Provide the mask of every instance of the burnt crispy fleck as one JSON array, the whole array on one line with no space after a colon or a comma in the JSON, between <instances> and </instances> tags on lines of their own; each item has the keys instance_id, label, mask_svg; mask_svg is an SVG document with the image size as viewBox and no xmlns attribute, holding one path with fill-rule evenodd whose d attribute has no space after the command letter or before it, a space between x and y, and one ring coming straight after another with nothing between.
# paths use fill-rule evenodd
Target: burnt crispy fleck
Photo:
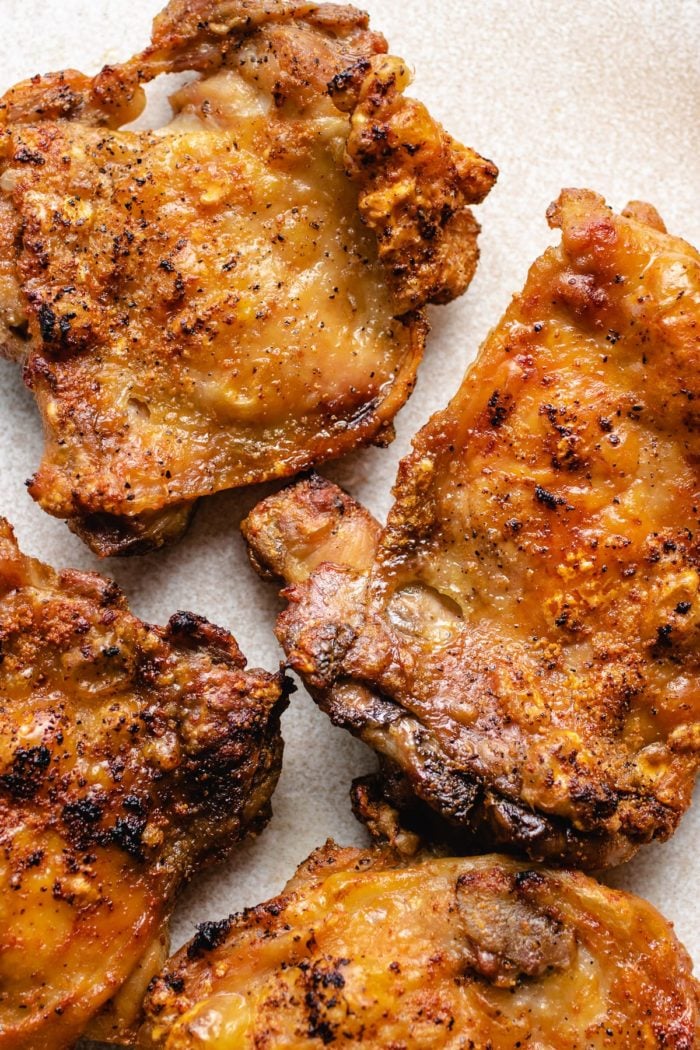
<instances>
[{"instance_id":1,"label":"burnt crispy fleck","mask_svg":"<svg viewBox=\"0 0 700 1050\"><path fill-rule=\"evenodd\" d=\"M219 946L224 940L230 928L232 920L227 919L216 922L206 922L198 925L196 935L187 947L188 958L193 959Z\"/></svg>"}]
</instances>

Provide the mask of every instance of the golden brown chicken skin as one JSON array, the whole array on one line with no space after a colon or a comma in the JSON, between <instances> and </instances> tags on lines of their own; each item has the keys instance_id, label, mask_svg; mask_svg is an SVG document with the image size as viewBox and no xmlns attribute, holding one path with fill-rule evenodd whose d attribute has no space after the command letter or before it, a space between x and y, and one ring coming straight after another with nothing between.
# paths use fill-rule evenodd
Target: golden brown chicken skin
<instances>
[{"instance_id":1,"label":"golden brown chicken skin","mask_svg":"<svg viewBox=\"0 0 700 1050\"><path fill-rule=\"evenodd\" d=\"M667 234L654 210L639 204L616 216L594 192L566 190L549 212L550 225L563 231L560 245L545 252L482 349L452 403L421 430L399 472L393 509L384 530L339 489L315 477L262 503L243 526L257 564L293 583L277 630L290 662L334 721L360 736L383 756L382 789L390 800L422 821L438 818L454 849L467 847L474 832L531 856L591 868L621 862L649 840L668 838L689 804L700 754L700 598L698 593L700 488L700 255L686 242Z\"/></svg>"},{"instance_id":2,"label":"golden brown chicken skin","mask_svg":"<svg viewBox=\"0 0 700 1050\"><path fill-rule=\"evenodd\" d=\"M225 856L246 832L263 828L270 814L269 800L279 775L282 745L278 726L285 693L280 676L248 670L232 636L188 612L173 616L167 628L150 627L132 616L117 585L97 575L69 570L59 573L19 553L11 528L0 518L0 1049L8 1050L63 1050L87 1030L96 1038L120 1042L137 1014L148 982L167 956L167 923L177 888L207 861Z\"/></svg>"},{"instance_id":3,"label":"golden brown chicken skin","mask_svg":"<svg viewBox=\"0 0 700 1050\"><path fill-rule=\"evenodd\" d=\"M175 956L151 987L146 1002L146 1020L138 1045L144 1050L282 1050L314 1050L322 1046L409 1050L564 1050L695 1048L700 1017L698 991L686 953L663 918L647 902L601 885L579 873L532 867L495 855L465 859L422 856L406 861L389 850L340 848L330 842L305 861L280 897L218 923L205 923L193 941Z\"/></svg>"},{"instance_id":4,"label":"golden brown chicken skin","mask_svg":"<svg viewBox=\"0 0 700 1050\"><path fill-rule=\"evenodd\" d=\"M35 78L12 89L0 101L0 350L24 363L24 376L37 400L47 436L44 458L29 490L47 512L65 518L98 554L136 553L170 542L185 529L196 499L216 491L287 475L366 443L391 441L393 418L411 392L427 332L423 309L428 302L446 302L465 291L476 267L478 227L469 206L485 197L496 177L494 165L454 141L419 103L402 95L411 78L403 61L388 55L385 39L369 29L367 16L351 7L275 0L174 0L155 21L151 46L123 66L107 67L92 80L74 71ZM173 121L158 132L121 130L144 108L143 84L164 72L187 70L201 74L172 97Z\"/></svg>"}]
</instances>

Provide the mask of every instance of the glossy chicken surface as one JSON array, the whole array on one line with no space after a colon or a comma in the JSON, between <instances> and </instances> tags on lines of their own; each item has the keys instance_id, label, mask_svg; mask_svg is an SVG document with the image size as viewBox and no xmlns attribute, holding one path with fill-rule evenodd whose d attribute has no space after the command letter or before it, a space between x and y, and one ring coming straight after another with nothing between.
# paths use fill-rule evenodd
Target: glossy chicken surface
<instances>
[{"instance_id":1,"label":"glossy chicken surface","mask_svg":"<svg viewBox=\"0 0 700 1050\"><path fill-rule=\"evenodd\" d=\"M0 519L0 1049L5 1050L64 1050L87 1029L96 1038L123 1042L139 1010L148 981L168 955L167 923L177 888L207 861L225 856L245 833L265 826L281 762L279 719L285 700L280 676L248 670L232 636L190 613L177 613L166 628L149 627L131 615L117 585L97 575L75 571L57 572L20 554L10 527Z\"/></svg>"},{"instance_id":2,"label":"glossy chicken surface","mask_svg":"<svg viewBox=\"0 0 700 1050\"><path fill-rule=\"evenodd\" d=\"M277 631L290 663L334 721L358 735L382 755L380 791L418 822L436 822L453 849L472 848L472 835L542 858L592 868L621 862L649 840L669 837L690 802L700 754L700 598L698 594L700 487L700 254L684 241L667 234L653 208L638 203L617 216L591 191L564 191L548 216L563 238L533 265L525 286L485 342L454 400L421 430L399 472L393 509L384 530L338 488L314 477L259 504L243 527L257 565L291 582Z\"/></svg>"},{"instance_id":3,"label":"glossy chicken surface","mask_svg":"<svg viewBox=\"0 0 700 1050\"><path fill-rule=\"evenodd\" d=\"M581 874L527 866L496 855L465 859L421 857L406 862L387 850L342 849L330 843L310 856L280 897L219 923L204 923L195 939L170 961L149 992L146 1004L147 1021L138 1044L144 1050L277 1050L281 1048L364 1047L380 1050L579 1050L695 1047L699 1020L698 993L687 955L662 917L647 902L603 886Z\"/></svg>"},{"instance_id":4,"label":"glossy chicken surface","mask_svg":"<svg viewBox=\"0 0 700 1050\"><path fill-rule=\"evenodd\" d=\"M392 440L392 419L411 392L425 339L424 305L449 300L465 291L476 267L478 226L468 205L483 199L497 177L494 165L452 140L421 104L402 95L411 78L403 61L387 55L384 38L369 30L367 16L350 7L275 0L174 0L155 21L152 45L124 65L106 68L92 80L73 71L35 78L10 90L0 102L0 350L25 363L25 378L36 397L47 435L45 454L29 490L47 512L64 518L100 554L136 553L171 541L183 531L198 496L289 474L367 443ZM165 71L201 74L172 97L173 121L158 131L122 130L144 108L143 84Z\"/></svg>"}]
</instances>

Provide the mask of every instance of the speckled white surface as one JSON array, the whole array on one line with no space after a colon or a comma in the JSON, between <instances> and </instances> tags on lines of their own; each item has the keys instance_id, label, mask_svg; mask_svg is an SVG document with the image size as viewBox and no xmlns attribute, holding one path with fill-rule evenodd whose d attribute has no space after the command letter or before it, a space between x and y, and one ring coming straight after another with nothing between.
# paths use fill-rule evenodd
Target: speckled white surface
<instances>
[{"instance_id":1,"label":"speckled white surface","mask_svg":"<svg viewBox=\"0 0 700 1050\"><path fill-rule=\"evenodd\" d=\"M387 511L396 465L418 427L455 392L468 361L524 277L529 264L550 239L543 213L562 186L585 186L601 191L616 208L632 198L648 199L660 209L670 230L700 244L700 3L696 0L589 0L584 4L562 4L555 0L365 0L375 24L417 71L413 90L457 136L499 164L500 182L478 214L483 226L481 266L465 299L433 313L433 334L414 396L397 421L398 439L390 449L364 451L326 470L381 516ZM14 522L24 549L55 564L97 568L117 578L139 616L161 623L178 608L190 608L233 630L251 663L274 668L280 656L271 630L278 605L273 588L257 580L248 566L237 524L264 490L227 494L204 502L188 538L169 552L125 562L98 563L62 523L43 515L22 485L38 464L42 442L35 410L14 366L0 361L0 511ZM344 842L363 840L348 807L350 779L373 766L373 756L346 734L333 728L300 690L284 719L286 756L272 823L260 839L243 847L229 865L195 881L180 903L173 930L176 945L192 934L194 922L219 917L275 893L309 851L331 835ZM34 73L72 66L89 70L131 54L147 39L157 0L0 0L0 89ZM675 923L678 932L700 965L700 883L696 853L700 837L700 810L695 808L670 844L647 848L634 863L612 874L612 880L649 898Z\"/></svg>"}]
</instances>

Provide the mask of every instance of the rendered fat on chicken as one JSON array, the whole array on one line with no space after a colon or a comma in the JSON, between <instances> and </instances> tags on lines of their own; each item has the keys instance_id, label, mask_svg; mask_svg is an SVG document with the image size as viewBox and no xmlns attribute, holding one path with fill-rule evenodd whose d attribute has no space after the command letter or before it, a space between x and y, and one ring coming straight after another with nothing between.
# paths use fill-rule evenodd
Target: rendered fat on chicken
<instances>
[{"instance_id":1,"label":"rendered fat on chicken","mask_svg":"<svg viewBox=\"0 0 700 1050\"><path fill-rule=\"evenodd\" d=\"M593 868L621 862L649 840L669 837L690 802L700 751L700 600L698 592L700 542L700 256L688 243L668 235L653 208L639 204L616 216L594 192L566 190L548 214L563 239L535 263L524 286L482 348L454 400L420 432L399 471L393 508L384 530L341 490L315 476L261 503L243 526L256 564L292 583L277 631L288 658L324 711L380 752L382 768L377 790L420 824L433 823L455 849L473 848L473 836L526 851L531 857Z\"/></svg>"},{"instance_id":2,"label":"rendered fat on chicken","mask_svg":"<svg viewBox=\"0 0 700 1050\"><path fill-rule=\"evenodd\" d=\"M147 626L130 614L116 585L95 574L67 571L58 573L20 554L9 525L0 523L0 1049L7 1050L64 1050L86 1031L104 1041L125 1042L149 980L167 957L167 923L177 888L207 860L225 856L247 831L263 828L270 814L269 800L279 775L282 746L278 720L285 701L281 676L245 670L245 662L230 634L189 613L176 614L165 629Z\"/></svg>"},{"instance_id":3,"label":"rendered fat on chicken","mask_svg":"<svg viewBox=\"0 0 700 1050\"><path fill-rule=\"evenodd\" d=\"M280 897L221 922L203 924L194 940L168 963L146 998L146 1022L137 1045L144 1050L282 1050L315 1050L321 1046L413 1050L596 1050L600 1048L692 1050L700 1019L698 992L688 957L663 918L647 902L603 886L583 874L527 866L496 855L465 859L422 856L407 861L388 850L342 849L329 842L305 862Z\"/></svg>"},{"instance_id":4,"label":"rendered fat on chicken","mask_svg":"<svg viewBox=\"0 0 700 1050\"><path fill-rule=\"evenodd\" d=\"M106 67L93 80L73 71L35 78L10 90L0 102L0 350L22 362L46 429L46 452L29 490L47 512L63 518L100 554L135 553L164 544L183 532L198 496L289 474L367 443L390 441L392 419L412 390L427 331L423 309L428 302L446 302L465 291L476 266L478 226L468 206L484 198L497 176L493 165L454 141L419 103L402 96L410 75L362 13L350 7L275 0L174 0L155 21L152 46L122 66ZM188 70L202 75L173 96L174 121L160 131L119 130L144 109L143 84L161 73Z\"/></svg>"}]
</instances>

